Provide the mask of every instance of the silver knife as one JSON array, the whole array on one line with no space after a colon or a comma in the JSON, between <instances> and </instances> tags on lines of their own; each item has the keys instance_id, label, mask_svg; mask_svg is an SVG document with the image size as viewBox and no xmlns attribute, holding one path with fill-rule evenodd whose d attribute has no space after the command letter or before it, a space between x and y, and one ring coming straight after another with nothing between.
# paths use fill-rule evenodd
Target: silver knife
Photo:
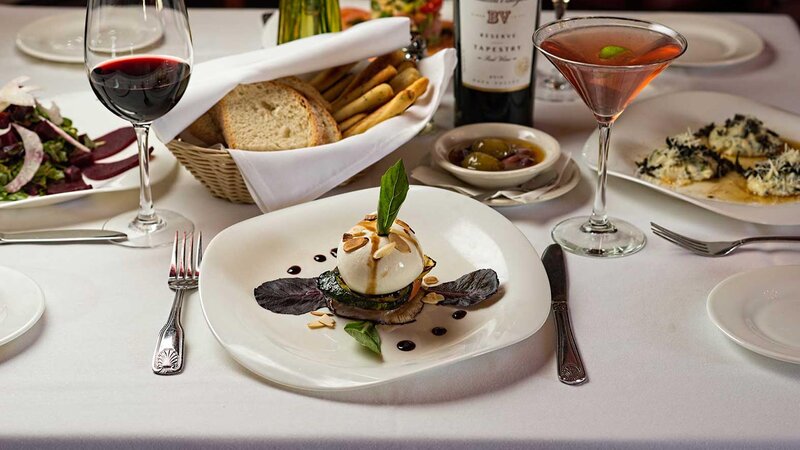
<instances>
[{"instance_id":1,"label":"silver knife","mask_svg":"<svg viewBox=\"0 0 800 450\"><path fill-rule=\"evenodd\" d=\"M70 230L50 230L26 232L8 233L0 233L0 244L27 243L67 243L107 241L119 241L127 239L127 234L114 231L86 229L72 229Z\"/></svg>"},{"instance_id":2,"label":"silver knife","mask_svg":"<svg viewBox=\"0 0 800 450\"><path fill-rule=\"evenodd\" d=\"M563 252L559 244L551 244L544 252L542 259L550 284L553 314L556 322L557 336L557 367L559 379L562 383L573 385L579 385L584 383L588 380L572 329L569 314L567 299L567 275Z\"/></svg>"}]
</instances>

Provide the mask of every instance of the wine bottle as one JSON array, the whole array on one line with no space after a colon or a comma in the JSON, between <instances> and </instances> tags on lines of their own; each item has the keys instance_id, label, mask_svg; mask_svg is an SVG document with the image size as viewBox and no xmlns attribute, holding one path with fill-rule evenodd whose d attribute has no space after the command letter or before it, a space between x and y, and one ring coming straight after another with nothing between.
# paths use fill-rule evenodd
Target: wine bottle
<instances>
[{"instance_id":1,"label":"wine bottle","mask_svg":"<svg viewBox=\"0 0 800 450\"><path fill-rule=\"evenodd\" d=\"M282 44L297 39L319 34L341 31L342 27L339 4L339 0L280 0L279 7L279 21L278 44Z\"/></svg>"},{"instance_id":2,"label":"wine bottle","mask_svg":"<svg viewBox=\"0 0 800 450\"><path fill-rule=\"evenodd\" d=\"M539 23L540 0L454 0L455 40L458 53L458 63L455 74L456 125L484 122L504 122L531 126L533 122L533 96L535 69L535 51L532 40L532 36Z\"/></svg>"}]
</instances>

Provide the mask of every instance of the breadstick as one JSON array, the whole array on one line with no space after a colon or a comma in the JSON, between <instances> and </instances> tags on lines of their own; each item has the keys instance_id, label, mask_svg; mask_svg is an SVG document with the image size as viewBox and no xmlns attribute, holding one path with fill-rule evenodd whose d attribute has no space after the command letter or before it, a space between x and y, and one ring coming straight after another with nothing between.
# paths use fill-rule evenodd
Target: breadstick
<instances>
[{"instance_id":1,"label":"breadstick","mask_svg":"<svg viewBox=\"0 0 800 450\"><path fill-rule=\"evenodd\" d=\"M361 112L370 111L387 102L394 96L394 92L389 85L384 83L377 86L352 102L346 105L334 113L334 118L337 122L341 122Z\"/></svg>"},{"instance_id":2,"label":"breadstick","mask_svg":"<svg viewBox=\"0 0 800 450\"><path fill-rule=\"evenodd\" d=\"M332 86L349 72L350 70L357 63L352 63L323 70L314 76L309 83L321 92Z\"/></svg>"},{"instance_id":3,"label":"breadstick","mask_svg":"<svg viewBox=\"0 0 800 450\"><path fill-rule=\"evenodd\" d=\"M419 71L415 68L411 67L401 72L390 81L391 86L396 93L410 86L414 82L422 77Z\"/></svg>"},{"instance_id":4,"label":"breadstick","mask_svg":"<svg viewBox=\"0 0 800 450\"><path fill-rule=\"evenodd\" d=\"M368 115L365 113L359 113L349 118L338 124L341 132L345 131L366 117Z\"/></svg>"},{"instance_id":5,"label":"breadstick","mask_svg":"<svg viewBox=\"0 0 800 450\"><path fill-rule=\"evenodd\" d=\"M366 67L362 70L345 90L344 89L343 95L347 94L372 78L387 66L394 66L402 62L405 58L405 53L398 49L397 51L377 57Z\"/></svg>"},{"instance_id":6,"label":"breadstick","mask_svg":"<svg viewBox=\"0 0 800 450\"><path fill-rule=\"evenodd\" d=\"M424 94L429 83L429 79L424 77L411 84L412 85L398 93L394 98L343 133L343 137L348 137L362 133L376 125L386 120L402 113L415 102L418 97Z\"/></svg>"},{"instance_id":7,"label":"breadstick","mask_svg":"<svg viewBox=\"0 0 800 450\"><path fill-rule=\"evenodd\" d=\"M337 99L344 90L349 84L355 76L354 74L348 74L332 86L322 93L323 96L327 101L332 102Z\"/></svg>"},{"instance_id":8,"label":"breadstick","mask_svg":"<svg viewBox=\"0 0 800 450\"><path fill-rule=\"evenodd\" d=\"M417 66L415 62L411 60L405 60L396 66L398 73L402 73L405 70L409 68L417 68Z\"/></svg>"},{"instance_id":9,"label":"breadstick","mask_svg":"<svg viewBox=\"0 0 800 450\"><path fill-rule=\"evenodd\" d=\"M396 77L398 71L392 66L387 66L364 83L345 95L343 95L333 103L332 108L335 111L352 102L362 95L376 86Z\"/></svg>"}]
</instances>

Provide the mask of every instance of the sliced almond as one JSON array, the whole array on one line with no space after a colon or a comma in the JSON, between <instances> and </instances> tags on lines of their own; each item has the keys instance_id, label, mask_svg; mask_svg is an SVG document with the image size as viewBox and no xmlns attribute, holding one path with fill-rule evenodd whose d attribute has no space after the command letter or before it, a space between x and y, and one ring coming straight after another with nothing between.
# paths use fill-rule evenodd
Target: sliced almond
<instances>
[{"instance_id":1,"label":"sliced almond","mask_svg":"<svg viewBox=\"0 0 800 450\"><path fill-rule=\"evenodd\" d=\"M395 250L396 246L395 242L391 242L381 247L372 255L373 259L377 260L382 258L386 256Z\"/></svg>"},{"instance_id":2,"label":"sliced almond","mask_svg":"<svg viewBox=\"0 0 800 450\"><path fill-rule=\"evenodd\" d=\"M348 232L349 233L344 233L342 236L342 241L345 242L353 238L354 237L352 234Z\"/></svg>"},{"instance_id":3,"label":"sliced almond","mask_svg":"<svg viewBox=\"0 0 800 450\"><path fill-rule=\"evenodd\" d=\"M431 304L435 305L444 300L444 297L440 294L433 292L431 292L427 294L422 298L422 302L427 304Z\"/></svg>"},{"instance_id":4,"label":"sliced almond","mask_svg":"<svg viewBox=\"0 0 800 450\"><path fill-rule=\"evenodd\" d=\"M397 250L403 253L410 253L411 249L410 247L403 237L395 233L390 233L388 237L389 241L395 245Z\"/></svg>"},{"instance_id":5,"label":"sliced almond","mask_svg":"<svg viewBox=\"0 0 800 450\"><path fill-rule=\"evenodd\" d=\"M433 285L438 284L439 281L437 277L433 276L428 276L423 278L423 283L429 286Z\"/></svg>"},{"instance_id":6,"label":"sliced almond","mask_svg":"<svg viewBox=\"0 0 800 450\"><path fill-rule=\"evenodd\" d=\"M324 315L324 316L319 317L318 322L325 326L329 328L334 328L335 326L335 320L330 316Z\"/></svg>"},{"instance_id":7,"label":"sliced almond","mask_svg":"<svg viewBox=\"0 0 800 450\"><path fill-rule=\"evenodd\" d=\"M307 327L311 329L315 329L324 328L326 325L319 321L320 320L317 320L307 323Z\"/></svg>"},{"instance_id":8,"label":"sliced almond","mask_svg":"<svg viewBox=\"0 0 800 450\"><path fill-rule=\"evenodd\" d=\"M415 234L413 229L405 222L400 219L396 219L395 222L401 226L409 235L413 233Z\"/></svg>"},{"instance_id":9,"label":"sliced almond","mask_svg":"<svg viewBox=\"0 0 800 450\"><path fill-rule=\"evenodd\" d=\"M373 221L377 220L377 215L375 214L369 214L364 217L365 222L366 221Z\"/></svg>"},{"instance_id":10,"label":"sliced almond","mask_svg":"<svg viewBox=\"0 0 800 450\"><path fill-rule=\"evenodd\" d=\"M350 253L364 246L369 242L369 238L365 237L359 237L357 238L352 238L345 241L343 245L343 249L346 253Z\"/></svg>"},{"instance_id":11,"label":"sliced almond","mask_svg":"<svg viewBox=\"0 0 800 450\"><path fill-rule=\"evenodd\" d=\"M326 316L330 316L333 314L322 311L315 310L317 311L312 311L311 314L315 316L321 316L319 317Z\"/></svg>"},{"instance_id":12,"label":"sliced almond","mask_svg":"<svg viewBox=\"0 0 800 450\"><path fill-rule=\"evenodd\" d=\"M348 234L350 234L353 236L361 236L365 234L366 230L364 227L357 225L351 228L348 232Z\"/></svg>"}]
</instances>

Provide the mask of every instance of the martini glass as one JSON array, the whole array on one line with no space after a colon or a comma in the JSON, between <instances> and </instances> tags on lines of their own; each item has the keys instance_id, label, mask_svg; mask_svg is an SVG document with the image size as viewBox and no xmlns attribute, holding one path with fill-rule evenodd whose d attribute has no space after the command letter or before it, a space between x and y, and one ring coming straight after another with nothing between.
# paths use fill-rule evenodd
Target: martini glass
<instances>
[{"instance_id":1,"label":"martini glass","mask_svg":"<svg viewBox=\"0 0 800 450\"><path fill-rule=\"evenodd\" d=\"M554 22L540 27L533 35L534 44L566 78L595 116L599 127L598 179L592 213L589 217L570 218L558 224L552 231L553 240L572 253L590 256L606 257L625 256L636 252L645 246L645 234L628 222L609 218L606 211L606 193L607 161L611 128L613 124L631 101L662 71L686 50L687 42L680 34L665 26L640 20L608 17L583 17Z\"/></svg>"}]
</instances>

